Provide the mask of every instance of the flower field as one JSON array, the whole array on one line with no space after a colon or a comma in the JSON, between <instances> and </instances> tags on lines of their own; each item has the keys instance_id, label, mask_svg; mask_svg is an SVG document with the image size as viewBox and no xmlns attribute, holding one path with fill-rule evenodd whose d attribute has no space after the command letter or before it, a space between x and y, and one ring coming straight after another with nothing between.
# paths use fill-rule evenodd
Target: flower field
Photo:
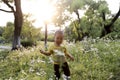
<instances>
[{"instance_id":1,"label":"flower field","mask_svg":"<svg viewBox=\"0 0 120 80\"><path fill-rule=\"evenodd\" d=\"M120 80L120 40L112 40L106 39L108 40L98 39L86 39L82 41L75 43L64 43L68 50L68 52L74 56L75 60L74 62L73 62L68 59L69 64L71 72L71 80ZM19 50L15 51L4 50L0 50L0 80L53 80L54 78L53 64L52 64L50 59L47 57L41 54L40 54L39 50L43 47L43 43L41 43L37 46L28 48L27 49L23 48Z\"/></svg>"}]
</instances>

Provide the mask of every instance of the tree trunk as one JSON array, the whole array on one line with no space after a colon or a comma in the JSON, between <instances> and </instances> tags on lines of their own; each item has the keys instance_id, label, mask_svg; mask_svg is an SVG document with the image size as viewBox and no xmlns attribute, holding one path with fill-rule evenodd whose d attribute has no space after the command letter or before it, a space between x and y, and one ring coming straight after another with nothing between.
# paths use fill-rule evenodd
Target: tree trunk
<instances>
[{"instance_id":1,"label":"tree trunk","mask_svg":"<svg viewBox=\"0 0 120 80\"><path fill-rule=\"evenodd\" d=\"M105 25L106 27L105 23L106 19L106 15L105 12L102 12L102 18L104 22L104 23L100 25L105 27L102 29L102 30L100 38L101 38L106 35Z\"/></svg>"},{"instance_id":2,"label":"tree trunk","mask_svg":"<svg viewBox=\"0 0 120 80\"><path fill-rule=\"evenodd\" d=\"M45 23L45 41L44 46L45 44L45 50L47 50L47 23Z\"/></svg>"},{"instance_id":3,"label":"tree trunk","mask_svg":"<svg viewBox=\"0 0 120 80\"><path fill-rule=\"evenodd\" d=\"M80 41L82 40L80 36L80 32L78 27L79 23L78 22L78 26L76 22L74 22L74 23L77 33L78 36L77 37L75 40L75 42Z\"/></svg>"},{"instance_id":4,"label":"tree trunk","mask_svg":"<svg viewBox=\"0 0 120 80\"><path fill-rule=\"evenodd\" d=\"M80 27L80 23L81 21L80 16L78 10L76 12L75 10L76 16L77 14L79 28L77 28L77 24L75 24L77 31L78 36L76 40L77 42L77 40L80 41L82 40L82 37L80 37L80 30L83 37L82 28Z\"/></svg>"},{"instance_id":5,"label":"tree trunk","mask_svg":"<svg viewBox=\"0 0 120 80\"><path fill-rule=\"evenodd\" d=\"M74 12L76 13L78 19L79 25L81 21L80 16L78 10Z\"/></svg>"},{"instance_id":6,"label":"tree trunk","mask_svg":"<svg viewBox=\"0 0 120 80\"><path fill-rule=\"evenodd\" d=\"M120 14L120 7L119 10L115 16L114 17L109 24L105 25L104 23L104 28L100 37L102 38L103 37L108 34L112 32L111 28L117 19L119 18ZM103 21L107 21L105 19L105 12L102 17L103 17Z\"/></svg>"},{"instance_id":7,"label":"tree trunk","mask_svg":"<svg viewBox=\"0 0 120 80\"><path fill-rule=\"evenodd\" d=\"M21 7L21 0L13 0L15 1L15 5L16 11L14 13L14 19L15 17L14 22L14 37L13 41L12 50L14 50L20 47L21 43L20 45L20 36L23 22L23 17Z\"/></svg>"}]
</instances>

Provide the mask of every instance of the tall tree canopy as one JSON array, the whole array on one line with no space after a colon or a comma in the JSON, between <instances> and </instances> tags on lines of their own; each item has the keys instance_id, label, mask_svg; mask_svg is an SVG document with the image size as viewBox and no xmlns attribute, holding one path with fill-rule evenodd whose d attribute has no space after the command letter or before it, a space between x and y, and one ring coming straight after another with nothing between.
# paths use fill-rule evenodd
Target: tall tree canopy
<instances>
[{"instance_id":1,"label":"tall tree canopy","mask_svg":"<svg viewBox=\"0 0 120 80\"><path fill-rule=\"evenodd\" d=\"M115 16L112 17L111 14L110 10L109 10L107 2L104 0L100 0L96 1L92 0L72 0L72 1L69 8L67 10L71 12L71 13L75 13L77 17L77 20L73 20L70 25L68 28L67 28L66 27L67 32L66 30L67 34L69 34L69 36L71 32L70 31L67 30L69 27L69 30L73 31L71 35L73 34L74 31L74 35L75 35L76 35L76 39L75 36L74 36L72 37L76 40L81 40L86 36L95 38L96 37L103 37L112 32L113 32L113 29L114 25L113 25L118 18L120 14L120 8L118 11L115 15ZM82 14L78 11L80 10L84 10L85 11L84 16L79 16Z\"/></svg>"}]
</instances>

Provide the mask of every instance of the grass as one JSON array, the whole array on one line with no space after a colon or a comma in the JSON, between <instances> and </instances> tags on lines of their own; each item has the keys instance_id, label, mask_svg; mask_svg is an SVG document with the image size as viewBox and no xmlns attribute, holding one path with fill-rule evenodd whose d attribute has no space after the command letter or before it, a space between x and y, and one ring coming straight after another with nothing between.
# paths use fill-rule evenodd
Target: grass
<instances>
[{"instance_id":1,"label":"grass","mask_svg":"<svg viewBox=\"0 0 120 80\"><path fill-rule=\"evenodd\" d=\"M104 40L98 39L94 40L92 39L88 39L83 41L82 41L75 44L71 43L65 43L69 52L75 57L75 61L73 62L72 62L68 60L71 72L71 79L74 80L120 80L120 41L118 40ZM53 80L54 76L53 66L50 61L49 58L39 53L40 48L42 47L43 43L39 43L41 44L38 46L25 49L23 49L16 51L1 51L0 54L0 80Z\"/></svg>"}]
</instances>

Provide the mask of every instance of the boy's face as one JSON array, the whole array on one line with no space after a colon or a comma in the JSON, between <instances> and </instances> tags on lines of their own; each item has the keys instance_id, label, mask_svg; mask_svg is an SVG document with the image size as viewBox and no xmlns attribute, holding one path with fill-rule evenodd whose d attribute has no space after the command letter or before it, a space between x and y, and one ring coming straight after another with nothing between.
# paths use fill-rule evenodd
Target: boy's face
<instances>
[{"instance_id":1,"label":"boy's face","mask_svg":"<svg viewBox=\"0 0 120 80\"><path fill-rule=\"evenodd\" d=\"M63 41L63 34L57 34L56 33L55 38L54 40L57 45L60 45Z\"/></svg>"}]
</instances>

